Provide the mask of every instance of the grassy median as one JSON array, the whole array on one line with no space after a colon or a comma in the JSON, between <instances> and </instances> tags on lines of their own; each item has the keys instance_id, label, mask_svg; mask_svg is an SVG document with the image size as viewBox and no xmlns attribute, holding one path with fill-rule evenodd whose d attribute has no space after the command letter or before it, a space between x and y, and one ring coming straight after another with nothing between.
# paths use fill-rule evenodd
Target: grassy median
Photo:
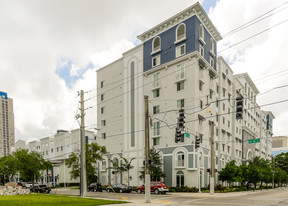
<instances>
[{"instance_id":1,"label":"grassy median","mask_svg":"<svg viewBox=\"0 0 288 206\"><path fill-rule=\"evenodd\" d=\"M30 195L26 195L4 196L0 196L0 205L11 206L45 206L72 205L89 206L102 205L113 204L126 203L128 202L120 201L105 200L99 199L86 198L74 197L64 196L48 194L28 194Z\"/></svg>"}]
</instances>

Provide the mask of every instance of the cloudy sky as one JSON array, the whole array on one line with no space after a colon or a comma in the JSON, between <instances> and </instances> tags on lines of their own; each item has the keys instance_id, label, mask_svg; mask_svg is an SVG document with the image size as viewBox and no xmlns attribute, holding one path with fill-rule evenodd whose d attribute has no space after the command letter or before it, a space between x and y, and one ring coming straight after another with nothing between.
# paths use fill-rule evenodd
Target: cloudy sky
<instances>
[{"instance_id":1,"label":"cloudy sky","mask_svg":"<svg viewBox=\"0 0 288 206\"><path fill-rule=\"evenodd\" d=\"M79 98L76 92L82 89L86 91L93 90L86 94L87 99L96 95L96 70L120 57L122 53L139 44L138 35L196 2L191 0L172 1L162 0L152 1L124 0L120 1L88 0L79 1L75 0L0 0L0 91L7 92L9 97L13 98L16 130L16 140L22 139L28 141L52 135L59 129L71 130L79 126L74 117L77 112ZM287 85L288 69L288 64L286 60L288 53L288 3L284 0L273 1L269 0L202 0L200 2L224 38L218 44L219 55L224 57L236 73L248 72L261 92L271 91L259 96L258 101L260 105L288 99L288 87L270 90L280 86ZM285 122L288 118L288 102L264 107L263 109L272 111L276 117L274 124L274 135L288 135ZM86 125L90 128L96 127L96 107L87 110ZM265 19L228 36L230 31L266 13ZM87 107L96 105L96 98L87 102ZM265 30L262 34L255 35Z\"/></svg>"}]
</instances>

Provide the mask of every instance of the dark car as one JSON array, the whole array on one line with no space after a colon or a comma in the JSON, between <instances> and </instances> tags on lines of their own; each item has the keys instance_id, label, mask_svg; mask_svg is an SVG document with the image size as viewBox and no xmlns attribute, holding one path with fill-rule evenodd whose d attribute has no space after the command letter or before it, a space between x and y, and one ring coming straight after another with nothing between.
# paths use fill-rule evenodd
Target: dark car
<instances>
[{"instance_id":1,"label":"dark car","mask_svg":"<svg viewBox=\"0 0 288 206\"><path fill-rule=\"evenodd\" d=\"M165 193L169 191L169 190L168 186L161 182L151 182L150 187L150 191L155 193L156 194L162 193L163 194L167 194ZM138 187L137 186L136 191L139 195L140 194L145 192L145 185L143 185Z\"/></svg>"},{"instance_id":2,"label":"dark car","mask_svg":"<svg viewBox=\"0 0 288 206\"><path fill-rule=\"evenodd\" d=\"M122 192L130 193L132 191L132 187L130 186L128 186L124 184L115 184L111 186L108 185L106 191L108 192L112 192L114 190L115 192L124 193ZM112 186L113 190L111 188Z\"/></svg>"},{"instance_id":3,"label":"dark car","mask_svg":"<svg viewBox=\"0 0 288 206\"><path fill-rule=\"evenodd\" d=\"M34 187L30 187L30 191L33 192L34 192L34 188L35 190L35 192L42 193L50 193L51 189L52 188L50 188L45 185L34 185Z\"/></svg>"},{"instance_id":4,"label":"dark car","mask_svg":"<svg viewBox=\"0 0 288 206\"><path fill-rule=\"evenodd\" d=\"M91 183L88 187L88 191L97 192L97 191L102 192L102 185L99 183Z\"/></svg>"}]
</instances>

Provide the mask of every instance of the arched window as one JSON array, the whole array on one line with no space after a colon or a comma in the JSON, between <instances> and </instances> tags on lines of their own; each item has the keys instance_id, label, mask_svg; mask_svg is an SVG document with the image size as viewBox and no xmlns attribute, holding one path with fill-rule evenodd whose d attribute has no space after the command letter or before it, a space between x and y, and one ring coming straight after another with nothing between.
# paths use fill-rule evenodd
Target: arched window
<instances>
[{"instance_id":1,"label":"arched window","mask_svg":"<svg viewBox=\"0 0 288 206\"><path fill-rule=\"evenodd\" d=\"M185 24L181 24L177 27L176 32L176 41L179 41L186 38L186 28Z\"/></svg>"},{"instance_id":2,"label":"arched window","mask_svg":"<svg viewBox=\"0 0 288 206\"><path fill-rule=\"evenodd\" d=\"M184 167L184 160L185 156L184 158L184 152L180 151L182 152L178 152L177 155L177 167Z\"/></svg>"},{"instance_id":3,"label":"arched window","mask_svg":"<svg viewBox=\"0 0 288 206\"><path fill-rule=\"evenodd\" d=\"M152 52L156 52L161 50L161 38L158 36L154 38L152 44L153 45L152 48Z\"/></svg>"},{"instance_id":4,"label":"arched window","mask_svg":"<svg viewBox=\"0 0 288 206\"><path fill-rule=\"evenodd\" d=\"M176 175L176 186L179 187L184 186L184 175L183 171L178 171Z\"/></svg>"},{"instance_id":5,"label":"arched window","mask_svg":"<svg viewBox=\"0 0 288 206\"><path fill-rule=\"evenodd\" d=\"M200 35L200 39L204 41L204 28L202 24L200 24L200 33L199 31Z\"/></svg>"}]
</instances>

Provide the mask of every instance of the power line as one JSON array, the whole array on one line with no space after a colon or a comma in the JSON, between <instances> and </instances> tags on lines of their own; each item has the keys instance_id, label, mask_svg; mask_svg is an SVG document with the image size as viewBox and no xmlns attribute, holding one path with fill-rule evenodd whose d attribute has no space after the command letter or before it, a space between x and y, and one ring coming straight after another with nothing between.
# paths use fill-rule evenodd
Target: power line
<instances>
[{"instance_id":1,"label":"power line","mask_svg":"<svg viewBox=\"0 0 288 206\"><path fill-rule=\"evenodd\" d=\"M284 8L280 10L265 17L264 18L263 16L264 16L279 8L288 3L288 1L286 2L263 14L257 17L242 25L222 35L223 38L231 35L232 34L233 34L250 26L254 25L254 24L259 22L273 15L278 13L283 10L287 8L287 7ZM261 19L259 20L258 20L260 17ZM263 18L261 18L262 17L263 17Z\"/></svg>"},{"instance_id":2,"label":"power line","mask_svg":"<svg viewBox=\"0 0 288 206\"><path fill-rule=\"evenodd\" d=\"M280 25L288 21L288 19L285 20L277 24L266 29L261 31L261 32L255 34L249 37L234 44L226 48L221 50L218 52L216 53L218 54L233 47L238 45L246 41L259 35L265 32L270 30L271 29Z\"/></svg>"}]
</instances>

